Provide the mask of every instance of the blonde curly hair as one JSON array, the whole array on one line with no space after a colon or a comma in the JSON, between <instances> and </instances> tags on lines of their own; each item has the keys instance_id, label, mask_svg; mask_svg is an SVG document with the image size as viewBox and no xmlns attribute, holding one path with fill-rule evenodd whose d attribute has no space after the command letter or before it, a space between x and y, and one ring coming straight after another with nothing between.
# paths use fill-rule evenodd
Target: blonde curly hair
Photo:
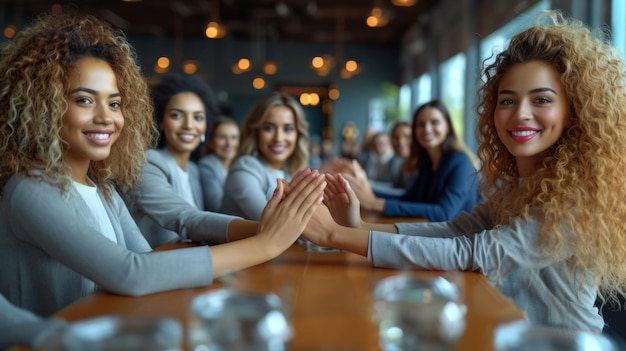
<instances>
[{"instance_id":1,"label":"blonde curly hair","mask_svg":"<svg viewBox=\"0 0 626 351\"><path fill-rule=\"evenodd\" d=\"M138 181L142 166L146 163L144 150L151 146L156 129L151 120L152 108L145 80L141 75L134 50L121 32L115 30L107 24L93 16L63 13L43 15L30 27L22 31L1 50L0 57L0 157L0 192L12 175L21 172L34 177L40 177L66 191L70 188L72 181L70 166L63 161L63 154L69 146L61 138L64 116L68 108L69 73L76 61L86 57L92 57L106 61L115 73L119 90L123 98L122 110L126 124L111 150L110 156L103 161L91 161L87 175L105 192L109 200L113 185L130 188Z\"/></svg>"},{"instance_id":2,"label":"blonde curly hair","mask_svg":"<svg viewBox=\"0 0 626 351\"><path fill-rule=\"evenodd\" d=\"M590 31L581 21L567 18L558 11L547 11L539 15L536 25L514 36L507 49L496 56L495 61L485 67L478 107L479 118L477 131L479 142L478 154L484 179L483 189L496 225L505 225L514 217L532 217L539 209L542 223L539 235L541 247L549 254L565 246L573 251L572 261L578 272L591 274L596 282L607 295L600 295L613 299L624 292L626 284L626 235L623 222L626 217L626 114L625 66L620 54L605 38L606 33ZM560 74L568 102L570 123L554 146L543 153L534 173L520 182L515 160L497 136L494 121L498 90L501 80L514 65L531 61L542 61L554 67Z\"/></svg>"},{"instance_id":3,"label":"blonde curly hair","mask_svg":"<svg viewBox=\"0 0 626 351\"><path fill-rule=\"evenodd\" d=\"M308 126L309 126L301 106L294 98L286 94L279 92L274 92L269 95L257 103L243 122L238 152L237 157L244 155L255 155L258 151L258 130L266 119L271 108L278 106L284 106L290 108L293 112L298 135L296 148L293 153L286 161L286 167L289 174L292 175L308 166L309 159L308 144L309 137Z\"/></svg>"}]
</instances>

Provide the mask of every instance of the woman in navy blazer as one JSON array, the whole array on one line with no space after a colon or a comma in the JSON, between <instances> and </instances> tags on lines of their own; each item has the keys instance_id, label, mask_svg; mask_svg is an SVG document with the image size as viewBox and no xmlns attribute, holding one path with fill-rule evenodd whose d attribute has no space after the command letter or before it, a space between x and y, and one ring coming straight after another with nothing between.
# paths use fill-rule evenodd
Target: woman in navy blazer
<instances>
[{"instance_id":1,"label":"woman in navy blazer","mask_svg":"<svg viewBox=\"0 0 626 351\"><path fill-rule=\"evenodd\" d=\"M408 162L414 162L418 170L417 178L402 196L397 197L373 193L363 171L355 164L355 175L346 175L361 203L361 207L370 212L379 213L387 217L421 217L433 221L444 221L453 219L464 210L469 212L480 199L477 174L471 154L462 144L457 137L452 124L448 110L440 100L432 100L419 107L414 113L411 152Z\"/></svg>"}]
</instances>

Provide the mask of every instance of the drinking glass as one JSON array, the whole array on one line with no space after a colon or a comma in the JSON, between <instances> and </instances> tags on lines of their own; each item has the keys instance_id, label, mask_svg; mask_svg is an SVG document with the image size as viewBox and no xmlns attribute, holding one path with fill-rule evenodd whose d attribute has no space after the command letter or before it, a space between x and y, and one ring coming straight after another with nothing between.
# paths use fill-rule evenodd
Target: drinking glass
<instances>
[{"instance_id":1,"label":"drinking glass","mask_svg":"<svg viewBox=\"0 0 626 351\"><path fill-rule=\"evenodd\" d=\"M189 325L188 340L191 350L224 351L252 350L259 351L287 351L287 343L293 334L283 310L282 301L275 293L255 293L238 291L233 289L220 289L198 296L192 301Z\"/></svg>"},{"instance_id":2,"label":"drinking glass","mask_svg":"<svg viewBox=\"0 0 626 351\"><path fill-rule=\"evenodd\" d=\"M182 350L183 333L181 325L178 321L168 318L151 319L114 316L105 316L76 322L69 324L52 339L47 341L37 349L41 351L82 351L86 350L95 351L178 351Z\"/></svg>"},{"instance_id":3,"label":"drinking glass","mask_svg":"<svg viewBox=\"0 0 626 351\"><path fill-rule=\"evenodd\" d=\"M587 332L577 332L558 329L553 327L532 325L525 321L523 322L515 322L499 326L494 334L494 346L496 351L524 351L528 350L537 351L617 351L616 345L609 339L601 335L594 334Z\"/></svg>"},{"instance_id":4,"label":"drinking glass","mask_svg":"<svg viewBox=\"0 0 626 351\"><path fill-rule=\"evenodd\" d=\"M449 275L415 276L404 274L397 275L382 279L377 283L374 289L374 321L378 323L380 346L385 351L444 351L449 350L454 346L465 330L465 306L463 302L462 276L453 272L445 272Z\"/></svg>"}]
</instances>

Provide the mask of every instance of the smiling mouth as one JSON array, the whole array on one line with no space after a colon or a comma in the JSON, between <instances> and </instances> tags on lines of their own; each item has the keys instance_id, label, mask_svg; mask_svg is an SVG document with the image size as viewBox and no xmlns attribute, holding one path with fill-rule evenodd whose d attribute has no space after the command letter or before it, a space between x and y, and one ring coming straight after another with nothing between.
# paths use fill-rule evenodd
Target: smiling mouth
<instances>
[{"instance_id":1,"label":"smiling mouth","mask_svg":"<svg viewBox=\"0 0 626 351\"><path fill-rule=\"evenodd\" d=\"M284 146L270 146L269 149L274 153L283 153L288 148Z\"/></svg>"},{"instance_id":2,"label":"smiling mouth","mask_svg":"<svg viewBox=\"0 0 626 351\"><path fill-rule=\"evenodd\" d=\"M192 134L178 134L177 136L182 140L186 142L193 142L196 138L196 136Z\"/></svg>"},{"instance_id":3,"label":"smiling mouth","mask_svg":"<svg viewBox=\"0 0 626 351\"><path fill-rule=\"evenodd\" d=\"M109 133L85 133L86 136L91 139L100 140L106 140L110 138L111 134Z\"/></svg>"},{"instance_id":4,"label":"smiling mouth","mask_svg":"<svg viewBox=\"0 0 626 351\"><path fill-rule=\"evenodd\" d=\"M510 131L511 135L512 135L515 137L526 137L538 134L538 131L536 130L525 130L523 131Z\"/></svg>"}]
</instances>

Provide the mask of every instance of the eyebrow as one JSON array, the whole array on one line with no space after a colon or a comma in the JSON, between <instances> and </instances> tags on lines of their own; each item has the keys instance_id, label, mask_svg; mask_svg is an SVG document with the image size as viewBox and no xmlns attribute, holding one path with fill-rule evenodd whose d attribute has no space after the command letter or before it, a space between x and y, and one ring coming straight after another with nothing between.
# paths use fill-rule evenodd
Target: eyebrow
<instances>
[{"instance_id":1,"label":"eyebrow","mask_svg":"<svg viewBox=\"0 0 626 351\"><path fill-rule=\"evenodd\" d=\"M185 111L184 109L173 107L175 108L171 108L170 111L175 111L184 113ZM197 111L192 111L192 113L200 113L204 114L207 112L204 110L195 110Z\"/></svg>"},{"instance_id":2,"label":"eyebrow","mask_svg":"<svg viewBox=\"0 0 626 351\"><path fill-rule=\"evenodd\" d=\"M544 88L539 88L533 89L529 91L529 94L532 94L544 92L551 92L556 95L558 95L556 91L553 89L546 87L542 87ZM515 91L509 90L502 90L497 94L512 94L512 95L516 94Z\"/></svg>"},{"instance_id":3,"label":"eyebrow","mask_svg":"<svg viewBox=\"0 0 626 351\"><path fill-rule=\"evenodd\" d=\"M292 122L282 123L277 123L266 121L262 123L264 124L268 124L274 126L280 125L285 126L291 126L296 124Z\"/></svg>"},{"instance_id":4,"label":"eyebrow","mask_svg":"<svg viewBox=\"0 0 626 351\"><path fill-rule=\"evenodd\" d=\"M83 87L79 87L79 88L74 89L69 92L71 94L78 92L85 92L92 95L98 95L97 91L95 90ZM110 94L109 97L121 97L121 93L112 93L114 94Z\"/></svg>"}]
</instances>

